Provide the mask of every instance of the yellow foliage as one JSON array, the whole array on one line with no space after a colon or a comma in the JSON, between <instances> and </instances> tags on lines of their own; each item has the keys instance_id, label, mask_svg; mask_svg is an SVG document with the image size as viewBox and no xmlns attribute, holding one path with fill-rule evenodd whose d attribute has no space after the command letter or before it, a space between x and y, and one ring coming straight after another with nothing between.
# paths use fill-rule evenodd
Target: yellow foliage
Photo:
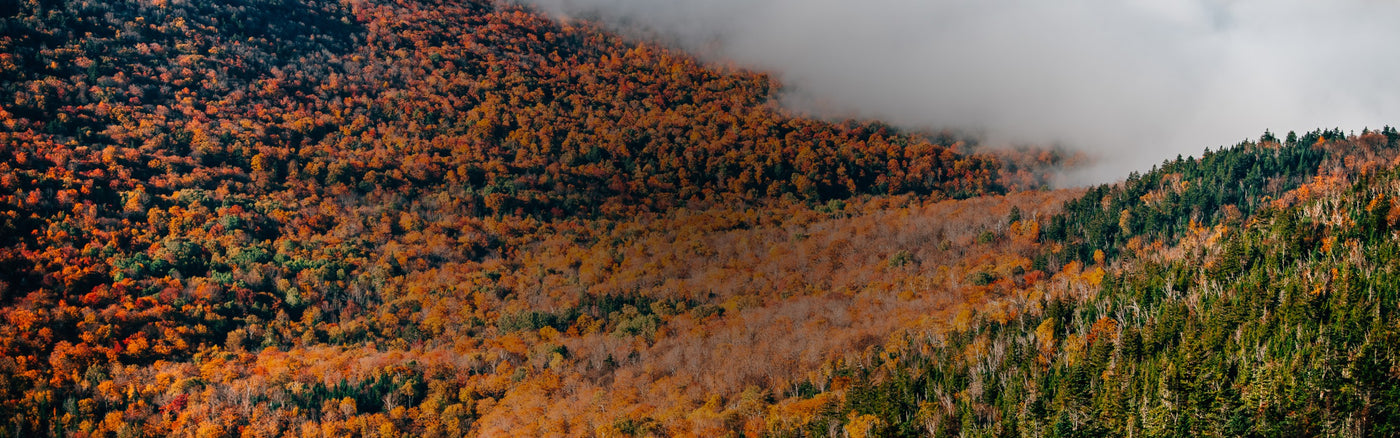
<instances>
[{"instance_id":1,"label":"yellow foliage","mask_svg":"<svg viewBox=\"0 0 1400 438\"><path fill-rule=\"evenodd\" d=\"M971 363L980 360L985 357L988 353L990 342L989 338L984 335L979 337L971 343L964 349L963 354L964 359Z\"/></svg>"},{"instance_id":2,"label":"yellow foliage","mask_svg":"<svg viewBox=\"0 0 1400 438\"><path fill-rule=\"evenodd\" d=\"M397 431L393 423L385 421L379 424L378 430L379 436L384 437L394 437L398 436Z\"/></svg>"},{"instance_id":3,"label":"yellow foliage","mask_svg":"<svg viewBox=\"0 0 1400 438\"><path fill-rule=\"evenodd\" d=\"M972 311L969 307L963 306L953 319L953 326L956 330L963 331L967 330L970 328L973 321L973 315Z\"/></svg>"},{"instance_id":4,"label":"yellow foliage","mask_svg":"<svg viewBox=\"0 0 1400 438\"><path fill-rule=\"evenodd\" d=\"M225 431L215 422L208 420L204 420L199 423L195 436L199 438L218 438L226 436Z\"/></svg>"},{"instance_id":5,"label":"yellow foliage","mask_svg":"<svg viewBox=\"0 0 1400 438\"><path fill-rule=\"evenodd\" d=\"M1106 271L1101 267L1096 267L1092 271L1085 273L1082 277L1088 284L1094 287L1098 287L1102 282L1103 277L1106 275Z\"/></svg>"},{"instance_id":6,"label":"yellow foliage","mask_svg":"<svg viewBox=\"0 0 1400 438\"><path fill-rule=\"evenodd\" d=\"M543 341L550 342L555 340L560 334L558 330L550 326L546 326L538 330L540 337Z\"/></svg>"},{"instance_id":7,"label":"yellow foliage","mask_svg":"<svg viewBox=\"0 0 1400 438\"><path fill-rule=\"evenodd\" d=\"M1035 331L1037 339L1040 345L1040 349L1043 355L1053 354L1055 342L1055 322L1054 318L1045 318Z\"/></svg>"},{"instance_id":8,"label":"yellow foliage","mask_svg":"<svg viewBox=\"0 0 1400 438\"><path fill-rule=\"evenodd\" d=\"M1073 363L1073 359L1083 356L1080 353L1084 350L1085 346L1084 337L1076 334L1073 334L1066 336L1061 344L1061 349L1065 352L1064 357L1068 359L1071 366Z\"/></svg>"},{"instance_id":9,"label":"yellow foliage","mask_svg":"<svg viewBox=\"0 0 1400 438\"><path fill-rule=\"evenodd\" d=\"M357 408L356 403L354 399L349 397L344 397L339 403L338 409L341 413L347 417L352 416L357 412Z\"/></svg>"},{"instance_id":10,"label":"yellow foliage","mask_svg":"<svg viewBox=\"0 0 1400 438\"><path fill-rule=\"evenodd\" d=\"M788 430L805 426L815 418L827 404L831 397L831 393L821 393L809 399L795 398L786 399L770 407L767 417L767 425L770 430Z\"/></svg>"},{"instance_id":11,"label":"yellow foliage","mask_svg":"<svg viewBox=\"0 0 1400 438\"><path fill-rule=\"evenodd\" d=\"M872 435L885 425L883 420L872 414L858 415L853 411L848 416L849 420L844 429L847 436L851 438L864 438L876 436Z\"/></svg>"},{"instance_id":12,"label":"yellow foliage","mask_svg":"<svg viewBox=\"0 0 1400 438\"><path fill-rule=\"evenodd\" d=\"M122 412L110 412L105 415L102 423L102 427L107 430L114 431L119 430L124 422Z\"/></svg>"}]
</instances>

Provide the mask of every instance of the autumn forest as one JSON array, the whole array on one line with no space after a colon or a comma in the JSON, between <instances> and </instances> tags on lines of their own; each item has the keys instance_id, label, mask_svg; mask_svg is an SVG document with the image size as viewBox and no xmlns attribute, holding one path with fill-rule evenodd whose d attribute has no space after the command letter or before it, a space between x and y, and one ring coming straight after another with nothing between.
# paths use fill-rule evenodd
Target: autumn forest
<instances>
[{"instance_id":1,"label":"autumn forest","mask_svg":"<svg viewBox=\"0 0 1400 438\"><path fill-rule=\"evenodd\" d=\"M619 35L591 21L555 18L521 5L492 1L339 0L111 1L27 0L0 4L0 436L383 436L1208 436L1394 435L1400 427L1400 133L1391 128L1273 133L1124 175L1115 184L1055 189L1054 174L1087 158L1062 148L985 148L974 135L901 129L875 120L823 120L775 103L783 84L770 74L701 60L662 43Z\"/></svg>"}]
</instances>

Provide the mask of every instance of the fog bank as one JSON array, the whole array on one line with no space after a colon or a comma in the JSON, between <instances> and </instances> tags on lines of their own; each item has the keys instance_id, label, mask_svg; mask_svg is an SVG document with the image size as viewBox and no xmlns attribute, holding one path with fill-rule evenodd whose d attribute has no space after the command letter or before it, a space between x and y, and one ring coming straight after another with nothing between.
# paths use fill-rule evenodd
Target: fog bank
<instances>
[{"instance_id":1,"label":"fog bank","mask_svg":"<svg viewBox=\"0 0 1400 438\"><path fill-rule=\"evenodd\" d=\"M912 129L949 129L983 134L988 144L1059 145L1098 156L1099 165L1067 177L1070 184L1114 180L1178 154L1197 155L1205 148L1233 144L1272 129L1276 133L1338 127L1348 131L1400 122L1400 2L1372 0L1305 1L1301 0L1066 0L1053 2L1025 0L523 0L557 15L601 20L614 28L655 32L708 59L773 72L785 84L784 105L822 117L873 117Z\"/></svg>"}]
</instances>

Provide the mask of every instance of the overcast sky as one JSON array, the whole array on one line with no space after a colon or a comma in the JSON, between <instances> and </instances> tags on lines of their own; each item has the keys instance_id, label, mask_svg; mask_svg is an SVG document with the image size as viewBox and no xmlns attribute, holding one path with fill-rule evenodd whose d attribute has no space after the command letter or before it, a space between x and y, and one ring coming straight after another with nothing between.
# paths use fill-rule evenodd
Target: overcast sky
<instances>
[{"instance_id":1,"label":"overcast sky","mask_svg":"<svg viewBox=\"0 0 1400 438\"><path fill-rule=\"evenodd\" d=\"M1056 144L1096 154L1103 165L1070 177L1073 183L1113 181L1179 154L1199 155L1202 150L1258 137L1266 128L1278 133L1338 127L1348 131L1400 124L1400 2L1393 0L922 0L525 0L557 15L599 19L616 28L639 27L665 36L708 59L773 72L785 85L784 104L823 117L873 117L914 129L950 129L983 134L988 144Z\"/></svg>"}]
</instances>

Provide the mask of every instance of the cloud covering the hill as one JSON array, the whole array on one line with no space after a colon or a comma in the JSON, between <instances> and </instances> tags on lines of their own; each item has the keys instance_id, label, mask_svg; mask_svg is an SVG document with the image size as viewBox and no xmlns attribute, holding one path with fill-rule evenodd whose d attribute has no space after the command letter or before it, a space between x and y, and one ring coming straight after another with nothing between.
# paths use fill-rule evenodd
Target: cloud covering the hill
<instances>
[{"instance_id":1,"label":"cloud covering the hill","mask_svg":"<svg viewBox=\"0 0 1400 438\"><path fill-rule=\"evenodd\" d=\"M1071 177L1071 182L1106 181L1180 154L1197 155L1206 147L1229 145L1264 132L1339 127L1348 131L1400 122L1400 25L1400 2L1375 0L1071 0L1052 2L1023 0L525 0L557 15L598 19L617 29L641 30L663 36L704 57L773 72L786 85L782 100L789 107L824 117L875 117L914 129L949 129L982 134L990 144L1056 144L1098 155L1100 165Z\"/></svg>"}]
</instances>

